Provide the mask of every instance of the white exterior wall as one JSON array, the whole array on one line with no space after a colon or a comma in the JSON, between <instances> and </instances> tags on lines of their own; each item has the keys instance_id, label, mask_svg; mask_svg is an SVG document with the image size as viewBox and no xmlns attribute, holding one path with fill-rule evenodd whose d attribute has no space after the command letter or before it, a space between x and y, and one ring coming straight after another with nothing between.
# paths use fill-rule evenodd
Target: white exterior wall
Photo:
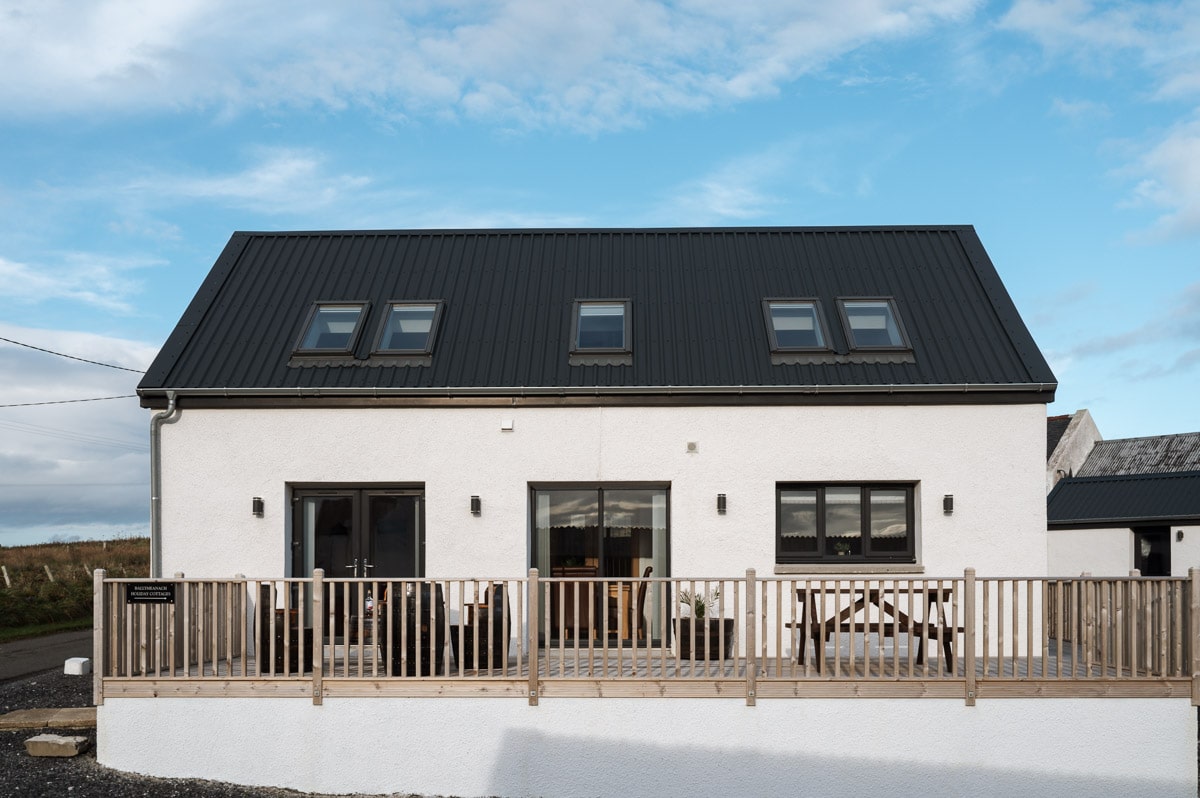
<instances>
[{"instance_id":1,"label":"white exterior wall","mask_svg":"<svg viewBox=\"0 0 1200 798\"><path fill-rule=\"evenodd\" d=\"M1134 564L1133 533L1130 528L1100 528L1102 529L1050 530L1047 535L1049 572L1050 576L1077 576L1086 571L1094 576L1128 576ZM1187 577L1190 568L1200 568L1200 526L1170 525L1171 576ZM1183 541L1178 540L1179 532L1183 532Z\"/></svg>"},{"instance_id":2,"label":"white exterior wall","mask_svg":"<svg viewBox=\"0 0 1200 798\"><path fill-rule=\"evenodd\" d=\"M907 481L917 483L918 560L930 576L955 576L971 565L981 574L1043 575L1048 567L1043 474L1045 407L1036 405L936 406L581 408L414 408L184 410L178 422L163 427L163 574L184 571L189 577L285 576L291 486L330 483L398 483L423 485L426 498L427 576L524 576L529 564L529 482L653 482L670 484L670 543L673 575L738 576L752 566L763 576L774 573L775 488L780 481ZM250 506L253 496L265 498L265 517L253 517ZM482 516L469 514L469 496L481 496ZM955 496L954 515L942 514L943 494ZM717 493L728 495L727 515L715 512ZM500 431L505 418L514 421L512 432ZM693 440L699 452L686 452Z\"/></svg>"},{"instance_id":3,"label":"white exterior wall","mask_svg":"<svg viewBox=\"0 0 1200 798\"><path fill-rule=\"evenodd\" d=\"M1187 576L1190 568L1200 568L1200 526L1171 525L1171 564L1172 576ZM1183 532L1183 541L1178 541L1178 532Z\"/></svg>"},{"instance_id":4,"label":"white exterior wall","mask_svg":"<svg viewBox=\"0 0 1200 798\"><path fill-rule=\"evenodd\" d=\"M381 409L186 411L178 423L164 428L164 574L183 569L191 576L280 575L284 570L288 485L330 482L423 484L426 492L427 574L465 577L464 564L485 575L521 575L528 566L528 483L569 481L602 482L643 481L671 483L671 563L675 574L735 575L748 566L768 575L773 568L776 481L917 481L920 560L930 574L955 575L965 566L1019 573L1044 573L1044 494L1030 490L1039 472L1037 441L1045 410L1035 405L998 407ZM248 511L252 495L267 499L266 517L257 520ZM467 508L470 495L482 496L483 515L473 518ZM730 511L723 517L714 512L717 493L727 493ZM956 495L955 515L942 515L942 494ZM513 432L500 432L502 418L514 420ZM688 441L698 442L699 453L686 453Z\"/></svg>"},{"instance_id":5,"label":"white exterior wall","mask_svg":"<svg viewBox=\"0 0 1200 798\"><path fill-rule=\"evenodd\" d=\"M999 699L968 707L960 699L763 700L755 707L719 699L553 699L531 708L524 701L492 698L339 698L316 707L306 700L259 698L204 700L192 698L109 699L99 708L98 762L108 767L167 777L189 777L330 793L416 793L428 795L575 796L822 795L1015 795L1056 798L1066 795L1196 796L1196 710L1184 699Z\"/></svg>"},{"instance_id":6,"label":"white exterior wall","mask_svg":"<svg viewBox=\"0 0 1200 798\"><path fill-rule=\"evenodd\" d=\"M1049 576L1077 577L1086 572L1095 577L1127 577L1133 566L1133 550L1131 529L1094 529L1060 530L1049 530L1047 537Z\"/></svg>"}]
</instances>

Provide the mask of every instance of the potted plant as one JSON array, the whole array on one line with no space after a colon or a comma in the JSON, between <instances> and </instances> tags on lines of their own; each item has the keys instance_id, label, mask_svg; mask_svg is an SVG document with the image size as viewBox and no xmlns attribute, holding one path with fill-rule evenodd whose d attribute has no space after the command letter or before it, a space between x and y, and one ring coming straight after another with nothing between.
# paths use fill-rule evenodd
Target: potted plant
<instances>
[{"instance_id":1,"label":"potted plant","mask_svg":"<svg viewBox=\"0 0 1200 798\"><path fill-rule=\"evenodd\" d=\"M718 588L704 593L687 590L679 590L678 599L682 609L676 621L676 637L681 657L689 659L714 659L729 658L733 657L734 620L720 617L720 592ZM723 652L721 647L722 637L724 642Z\"/></svg>"}]
</instances>

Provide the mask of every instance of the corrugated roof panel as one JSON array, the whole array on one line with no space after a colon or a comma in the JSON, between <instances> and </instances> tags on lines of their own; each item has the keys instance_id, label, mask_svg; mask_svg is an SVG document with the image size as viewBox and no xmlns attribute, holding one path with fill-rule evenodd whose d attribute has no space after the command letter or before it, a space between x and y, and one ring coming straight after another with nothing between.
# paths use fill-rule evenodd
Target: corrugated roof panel
<instances>
[{"instance_id":1,"label":"corrugated roof panel","mask_svg":"<svg viewBox=\"0 0 1200 798\"><path fill-rule=\"evenodd\" d=\"M1059 481L1048 498L1048 522L1051 527L1093 525L1099 528L1158 522L1169 523L1200 522L1200 471L1177 473L1103 476L1065 478Z\"/></svg>"},{"instance_id":2,"label":"corrugated roof panel","mask_svg":"<svg viewBox=\"0 0 1200 798\"><path fill-rule=\"evenodd\" d=\"M1200 470L1200 432L1170 435L1098 441L1079 471L1079 476L1090 476L1132 474L1144 474Z\"/></svg>"},{"instance_id":3,"label":"corrugated roof panel","mask_svg":"<svg viewBox=\"0 0 1200 798\"><path fill-rule=\"evenodd\" d=\"M192 388L242 389L303 387L412 388L617 388L621 387L1051 385L1054 381L970 227L936 228L814 228L655 230L526 230L237 233L142 385L143 392ZM761 309L762 298L803 296L819 299L832 343L844 362L772 365ZM586 297L632 299L632 366L571 366L568 359L572 302ZM429 366L366 367L388 300L443 299L447 305ZM312 302L365 300L372 303L354 362L298 368L288 360ZM913 363L879 363L848 352L835 300L855 296L894 296L913 349Z\"/></svg>"}]
</instances>

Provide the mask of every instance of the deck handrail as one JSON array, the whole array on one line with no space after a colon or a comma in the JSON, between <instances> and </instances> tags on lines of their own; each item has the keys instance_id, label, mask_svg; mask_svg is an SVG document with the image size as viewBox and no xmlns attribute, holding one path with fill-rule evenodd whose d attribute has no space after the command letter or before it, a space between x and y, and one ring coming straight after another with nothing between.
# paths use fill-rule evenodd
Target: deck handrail
<instances>
[{"instance_id":1,"label":"deck handrail","mask_svg":"<svg viewBox=\"0 0 1200 798\"><path fill-rule=\"evenodd\" d=\"M1195 569L1186 577L981 577L968 567L960 577L824 574L759 577L753 568L736 577L544 577L533 568L524 576L400 579L328 577L263 577L130 579L95 572L94 692L97 705L108 695L225 693L308 696L318 704L330 695L521 695L533 706L545 695L738 696L753 706L759 698L790 696L960 696L970 705L981 697L1016 695L1142 695L1190 697L1200 705L1200 580Z\"/></svg>"}]
</instances>

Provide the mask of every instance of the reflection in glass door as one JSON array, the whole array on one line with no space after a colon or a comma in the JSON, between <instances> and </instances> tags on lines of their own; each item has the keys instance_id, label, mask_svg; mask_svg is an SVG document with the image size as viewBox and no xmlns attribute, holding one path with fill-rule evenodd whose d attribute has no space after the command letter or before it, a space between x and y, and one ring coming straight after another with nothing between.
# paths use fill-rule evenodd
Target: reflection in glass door
<instances>
[{"instance_id":1,"label":"reflection in glass door","mask_svg":"<svg viewBox=\"0 0 1200 798\"><path fill-rule=\"evenodd\" d=\"M293 492L292 576L310 577L315 568L322 568L327 578L365 578L382 580L421 577L424 572L424 531L423 492L419 490L353 489L304 489ZM335 592L335 616L340 624L342 616L342 592Z\"/></svg>"},{"instance_id":2,"label":"reflection in glass door","mask_svg":"<svg viewBox=\"0 0 1200 798\"><path fill-rule=\"evenodd\" d=\"M609 635L629 640L637 628L649 628L652 637L661 637L661 615L657 591L647 590L646 606L638 608L643 620L633 618L635 584L615 580L643 576L650 567L652 577L668 577L668 489L635 487L591 488L535 488L532 492L534 519L532 562L541 574L555 578L606 578L614 580L606 585L597 584L590 590L581 583L577 599L575 589L552 593L550 639L580 635L598 636L607 628ZM544 607L538 617L544 618Z\"/></svg>"}]
</instances>

